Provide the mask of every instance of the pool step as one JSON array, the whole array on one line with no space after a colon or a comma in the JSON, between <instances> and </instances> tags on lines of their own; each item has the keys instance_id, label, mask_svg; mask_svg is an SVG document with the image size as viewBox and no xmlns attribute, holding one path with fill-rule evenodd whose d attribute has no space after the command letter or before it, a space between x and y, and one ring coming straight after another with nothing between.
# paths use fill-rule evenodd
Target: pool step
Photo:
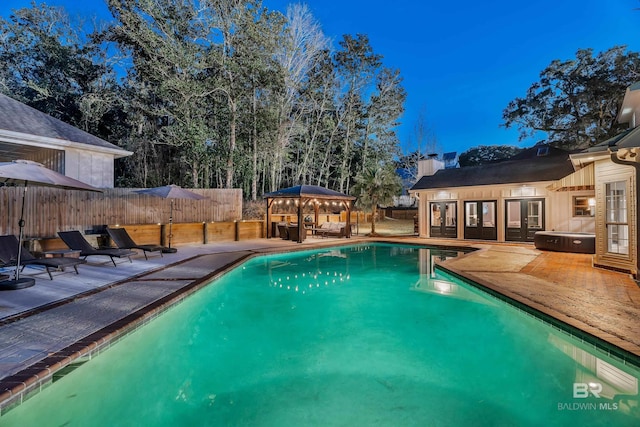
<instances>
[{"instance_id":1,"label":"pool step","mask_svg":"<svg viewBox=\"0 0 640 427\"><path fill-rule=\"evenodd\" d=\"M87 359L88 360L84 360L76 361L63 368L59 370L53 374L52 382L55 382L61 379L65 376L72 372L76 369L81 366L89 360Z\"/></svg>"}]
</instances>

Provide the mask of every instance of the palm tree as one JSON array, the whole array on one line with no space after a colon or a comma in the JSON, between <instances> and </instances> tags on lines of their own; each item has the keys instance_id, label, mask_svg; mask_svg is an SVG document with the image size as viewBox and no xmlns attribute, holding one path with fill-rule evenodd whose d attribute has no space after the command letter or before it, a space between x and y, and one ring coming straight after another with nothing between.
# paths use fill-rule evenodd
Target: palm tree
<instances>
[{"instance_id":1,"label":"palm tree","mask_svg":"<svg viewBox=\"0 0 640 427\"><path fill-rule=\"evenodd\" d=\"M393 196L399 195L402 188L402 184L400 178L395 172L392 165L368 168L359 173L355 178L355 184L352 188L352 195L357 197L356 205L365 209L370 208L372 212L372 223L370 236L376 236L375 225L378 205L391 203L393 200Z\"/></svg>"}]
</instances>

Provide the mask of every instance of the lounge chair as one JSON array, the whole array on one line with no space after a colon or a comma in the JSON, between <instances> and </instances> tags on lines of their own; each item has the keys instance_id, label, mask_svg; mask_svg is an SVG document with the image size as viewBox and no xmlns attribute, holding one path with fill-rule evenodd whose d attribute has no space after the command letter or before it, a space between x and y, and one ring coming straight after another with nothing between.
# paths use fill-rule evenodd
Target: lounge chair
<instances>
[{"instance_id":1,"label":"lounge chair","mask_svg":"<svg viewBox=\"0 0 640 427\"><path fill-rule=\"evenodd\" d=\"M78 273L77 265L87 262L83 259L67 257L49 258L37 258L30 252L23 248L21 252L20 266L22 266L21 272L27 266L34 265L44 266L51 280L53 279L51 272L51 268L64 270L65 267L73 267L77 275ZM13 235L0 236L0 262L6 266L15 266L19 244L18 239Z\"/></svg>"},{"instance_id":2,"label":"lounge chair","mask_svg":"<svg viewBox=\"0 0 640 427\"><path fill-rule=\"evenodd\" d=\"M107 228L107 232L116 246L121 249L138 249L142 250L145 256L145 259L148 259L147 252L159 252L161 257L164 249L166 249L164 246L152 244L137 244L130 236L125 228Z\"/></svg>"},{"instance_id":3,"label":"lounge chair","mask_svg":"<svg viewBox=\"0 0 640 427\"><path fill-rule=\"evenodd\" d=\"M94 248L84 237L79 231L75 230L74 231L58 232L59 236L67 246L71 249L80 251L80 256L85 259L89 256L109 256L115 267L116 265L114 258L120 258L124 257L128 258L131 263L131 255L135 255L137 252L128 249L108 248Z\"/></svg>"}]
</instances>

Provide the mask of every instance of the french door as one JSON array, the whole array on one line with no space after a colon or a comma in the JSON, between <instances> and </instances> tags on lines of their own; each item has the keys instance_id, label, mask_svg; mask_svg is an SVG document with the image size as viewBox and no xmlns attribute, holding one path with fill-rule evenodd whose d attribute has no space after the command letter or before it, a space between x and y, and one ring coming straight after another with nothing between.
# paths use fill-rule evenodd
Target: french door
<instances>
[{"instance_id":1,"label":"french door","mask_svg":"<svg viewBox=\"0 0 640 427\"><path fill-rule=\"evenodd\" d=\"M496 213L496 201L464 201L464 208L465 217L464 238L466 239L497 240Z\"/></svg>"},{"instance_id":2,"label":"french door","mask_svg":"<svg viewBox=\"0 0 640 427\"><path fill-rule=\"evenodd\" d=\"M430 202L430 237L436 237L457 238L457 202Z\"/></svg>"},{"instance_id":3,"label":"french door","mask_svg":"<svg viewBox=\"0 0 640 427\"><path fill-rule=\"evenodd\" d=\"M544 199L518 199L516 200L507 200L505 203L505 240L510 241L533 241L535 232L544 230Z\"/></svg>"}]
</instances>

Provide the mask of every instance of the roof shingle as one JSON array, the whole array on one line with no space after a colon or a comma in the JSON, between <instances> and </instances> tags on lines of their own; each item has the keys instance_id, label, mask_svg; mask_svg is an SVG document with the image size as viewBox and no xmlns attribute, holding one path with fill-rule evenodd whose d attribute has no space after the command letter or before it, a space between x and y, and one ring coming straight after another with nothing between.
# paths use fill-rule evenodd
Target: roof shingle
<instances>
[{"instance_id":1,"label":"roof shingle","mask_svg":"<svg viewBox=\"0 0 640 427\"><path fill-rule=\"evenodd\" d=\"M90 145L103 148L122 150L117 146L44 113L1 93L0 96L0 129L20 133Z\"/></svg>"},{"instance_id":2,"label":"roof shingle","mask_svg":"<svg viewBox=\"0 0 640 427\"><path fill-rule=\"evenodd\" d=\"M569 158L569 152L557 148L549 147L548 155L538 156L538 146L534 146L509 159L495 163L452 169L441 169L431 176L423 176L410 190L417 190L484 185L490 185L514 183L555 181L575 171Z\"/></svg>"}]
</instances>

